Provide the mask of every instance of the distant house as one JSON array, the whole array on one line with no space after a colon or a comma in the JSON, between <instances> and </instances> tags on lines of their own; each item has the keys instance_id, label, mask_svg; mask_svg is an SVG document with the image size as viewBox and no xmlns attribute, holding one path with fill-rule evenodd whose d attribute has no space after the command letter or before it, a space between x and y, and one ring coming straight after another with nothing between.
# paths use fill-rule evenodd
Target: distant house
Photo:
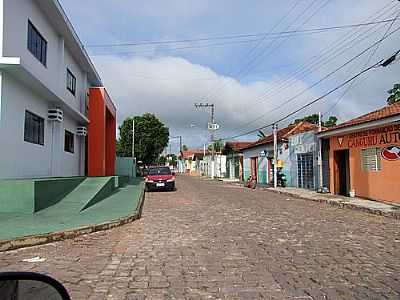
<instances>
[{"instance_id":1,"label":"distant house","mask_svg":"<svg viewBox=\"0 0 400 300\"><path fill-rule=\"evenodd\" d=\"M226 142L222 153L226 156L226 170L227 168L226 177L232 180L244 180L243 171L243 152L242 148L249 146L253 142L228 141L230 142Z\"/></svg>"},{"instance_id":2,"label":"distant house","mask_svg":"<svg viewBox=\"0 0 400 300\"><path fill-rule=\"evenodd\" d=\"M278 167L286 176L288 185L295 186L299 186L299 178L301 179L300 184L301 187L314 188L315 184L315 160L316 162L315 151L316 147L314 138L304 138L307 136L302 134L306 132L314 132L318 127L314 124L304 121L278 130L277 134L278 150ZM274 138L272 134L253 143L242 148L244 161L243 165L245 181L251 175L261 184L273 184L274 172L274 146L273 144ZM292 150L289 149L290 143L292 144Z\"/></svg>"},{"instance_id":3,"label":"distant house","mask_svg":"<svg viewBox=\"0 0 400 300\"><path fill-rule=\"evenodd\" d=\"M204 150L200 149L188 149L190 150L182 151L180 155L181 162L182 160L184 170L182 171L185 173L193 175L201 175L201 170L200 172L201 166L201 161L203 160L204 154Z\"/></svg>"},{"instance_id":4,"label":"distant house","mask_svg":"<svg viewBox=\"0 0 400 300\"><path fill-rule=\"evenodd\" d=\"M329 166L328 170L331 193L347 196L352 195L380 201L400 203L400 103L396 103L338 125L318 134L319 137L329 144Z\"/></svg>"}]
</instances>

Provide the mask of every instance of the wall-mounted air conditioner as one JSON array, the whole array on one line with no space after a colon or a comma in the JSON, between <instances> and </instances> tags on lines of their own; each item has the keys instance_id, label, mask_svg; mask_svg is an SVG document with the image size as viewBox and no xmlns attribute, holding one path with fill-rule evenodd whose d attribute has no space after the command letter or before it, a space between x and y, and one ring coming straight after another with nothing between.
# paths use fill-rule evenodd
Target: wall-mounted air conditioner
<instances>
[{"instance_id":1,"label":"wall-mounted air conditioner","mask_svg":"<svg viewBox=\"0 0 400 300\"><path fill-rule=\"evenodd\" d=\"M76 131L76 135L79 136L87 136L87 128L83 126L81 127L77 127Z\"/></svg>"},{"instance_id":2,"label":"wall-mounted air conditioner","mask_svg":"<svg viewBox=\"0 0 400 300\"><path fill-rule=\"evenodd\" d=\"M63 122L63 112L62 110L57 108L52 108L54 109L48 109L48 120L51 121L59 122Z\"/></svg>"}]
</instances>

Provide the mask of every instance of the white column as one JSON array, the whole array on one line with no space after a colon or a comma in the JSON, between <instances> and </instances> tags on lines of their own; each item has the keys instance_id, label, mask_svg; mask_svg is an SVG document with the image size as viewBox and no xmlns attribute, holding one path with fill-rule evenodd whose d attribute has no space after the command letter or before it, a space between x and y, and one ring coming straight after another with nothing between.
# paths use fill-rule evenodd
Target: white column
<instances>
[{"instance_id":1,"label":"white column","mask_svg":"<svg viewBox=\"0 0 400 300\"><path fill-rule=\"evenodd\" d=\"M51 147L51 176L55 177L60 176L62 176L61 171L61 165L60 167L61 157L62 153L64 144L63 137L63 123L53 121L49 123L52 129L52 133L51 138L52 136Z\"/></svg>"},{"instance_id":2,"label":"white column","mask_svg":"<svg viewBox=\"0 0 400 300\"><path fill-rule=\"evenodd\" d=\"M273 134L274 136L274 188L277 188L277 171L278 153L277 136L277 128L278 128L277 124L274 124Z\"/></svg>"}]
</instances>

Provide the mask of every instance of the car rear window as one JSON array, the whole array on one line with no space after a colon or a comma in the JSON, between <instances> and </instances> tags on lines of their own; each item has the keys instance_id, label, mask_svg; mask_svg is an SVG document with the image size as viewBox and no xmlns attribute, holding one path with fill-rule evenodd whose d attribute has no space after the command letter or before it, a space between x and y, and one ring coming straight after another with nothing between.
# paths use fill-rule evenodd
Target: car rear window
<instances>
[{"instance_id":1,"label":"car rear window","mask_svg":"<svg viewBox=\"0 0 400 300\"><path fill-rule=\"evenodd\" d=\"M149 175L171 175L171 171L170 168L166 167L164 168L151 168L149 171Z\"/></svg>"}]
</instances>

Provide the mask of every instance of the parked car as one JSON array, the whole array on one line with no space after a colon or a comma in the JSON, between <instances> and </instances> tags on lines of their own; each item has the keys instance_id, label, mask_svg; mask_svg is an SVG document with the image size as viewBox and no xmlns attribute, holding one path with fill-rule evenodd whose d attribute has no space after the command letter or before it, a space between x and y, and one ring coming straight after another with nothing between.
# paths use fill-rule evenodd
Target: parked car
<instances>
[{"instance_id":1,"label":"parked car","mask_svg":"<svg viewBox=\"0 0 400 300\"><path fill-rule=\"evenodd\" d=\"M170 168L168 167L152 167L148 169L148 173L145 177L146 190L148 191L157 190L167 190L174 191L175 189L175 173L171 172Z\"/></svg>"}]
</instances>

